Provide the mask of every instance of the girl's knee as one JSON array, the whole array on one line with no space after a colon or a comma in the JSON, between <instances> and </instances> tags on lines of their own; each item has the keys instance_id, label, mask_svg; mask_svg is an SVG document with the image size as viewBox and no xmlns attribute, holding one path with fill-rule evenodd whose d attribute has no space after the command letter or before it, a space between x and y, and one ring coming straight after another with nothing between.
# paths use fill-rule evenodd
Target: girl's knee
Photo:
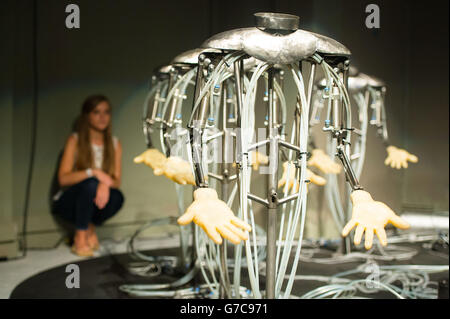
<instances>
[{"instance_id":1,"label":"girl's knee","mask_svg":"<svg viewBox=\"0 0 450 319\"><path fill-rule=\"evenodd\" d=\"M91 177L86 179L80 184L83 193L91 194L91 195L95 196L97 191L97 189L99 182L95 177Z\"/></svg>"},{"instance_id":2,"label":"girl's knee","mask_svg":"<svg viewBox=\"0 0 450 319\"><path fill-rule=\"evenodd\" d=\"M114 202L114 205L118 211L121 207L122 207L125 200L124 196L123 196L122 192L116 189L111 189L111 198Z\"/></svg>"}]
</instances>

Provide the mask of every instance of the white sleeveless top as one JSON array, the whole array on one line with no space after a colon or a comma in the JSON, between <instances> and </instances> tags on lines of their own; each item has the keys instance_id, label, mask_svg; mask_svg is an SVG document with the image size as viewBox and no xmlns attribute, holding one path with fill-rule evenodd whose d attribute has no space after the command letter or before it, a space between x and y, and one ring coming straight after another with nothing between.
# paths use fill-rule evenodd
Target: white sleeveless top
<instances>
[{"instance_id":1,"label":"white sleeveless top","mask_svg":"<svg viewBox=\"0 0 450 319\"><path fill-rule=\"evenodd\" d=\"M99 145L91 143L91 147L93 156L93 161L94 167L92 168L100 169L102 168L103 158L103 145ZM115 149L117 149L118 138L115 136L113 136L113 144ZM75 131L72 135L76 138L78 138L78 135Z\"/></svg>"}]
</instances>

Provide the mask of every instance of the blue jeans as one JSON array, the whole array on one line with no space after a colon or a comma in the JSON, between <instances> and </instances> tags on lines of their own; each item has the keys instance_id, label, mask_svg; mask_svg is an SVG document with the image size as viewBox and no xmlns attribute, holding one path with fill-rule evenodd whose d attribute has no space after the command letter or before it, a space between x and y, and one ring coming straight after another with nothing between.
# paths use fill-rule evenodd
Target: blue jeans
<instances>
[{"instance_id":1,"label":"blue jeans","mask_svg":"<svg viewBox=\"0 0 450 319\"><path fill-rule=\"evenodd\" d=\"M122 206L124 201L124 197L120 190L114 188L110 188L110 195L109 200L105 207L101 210L95 205L94 200L96 196L97 187L100 182L94 177L86 179L79 183L72 186L66 190L58 200L54 201L54 213L63 219L74 224L77 230L84 230L88 229L88 225L92 223L97 226L102 224L117 213Z\"/></svg>"}]
</instances>

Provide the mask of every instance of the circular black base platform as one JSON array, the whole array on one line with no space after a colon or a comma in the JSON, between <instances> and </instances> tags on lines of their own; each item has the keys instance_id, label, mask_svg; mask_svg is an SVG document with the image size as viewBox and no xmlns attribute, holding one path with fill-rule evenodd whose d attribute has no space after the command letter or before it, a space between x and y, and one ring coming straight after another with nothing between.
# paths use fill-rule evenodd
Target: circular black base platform
<instances>
[{"instance_id":1,"label":"circular black base platform","mask_svg":"<svg viewBox=\"0 0 450 319\"><path fill-rule=\"evenodd\" d=\"M143 277L132 274L128 271L128 264L133 261L129 254L118 254L78 261L74 263L80 267L80 288L66 288L66 278L71 274L66 269L67 264L44 271L25 280L14 289L10 298L15 299L31 299L35 298L46 299L69 299L78 298L86 299L97 298L120 299L135 298L117 289L122 284L161 284L175 281L183 275L179 273L170 274L164 273L155 277ZM330 276L340 272L353 269L362 263L321 264L305 262L300 262L296 274ZM430 265L448 265L448 254L446 259L433 253L430 249L423 248L421 244L407 244L403 245L420 250L418 254L408 261L386 262L379 264L407 264ZM292 295L300 296L320 286L326 285L324 282L295 280ZM155 256L177 256L180 250L176 248L153 250L145 254ZM204 283L200 271L195 278L183 287L195 287ZM390 292L380 292L366 296L372 298L396 298ZM437 281L448 278L448 272L432 274L430 279ZM242 286L250 287L247 270L242 269ZM260 275L260 287L264 287L264 277ZM333 251L325 251L326 256L330 258Z\"/></svg>"}]
</instances>

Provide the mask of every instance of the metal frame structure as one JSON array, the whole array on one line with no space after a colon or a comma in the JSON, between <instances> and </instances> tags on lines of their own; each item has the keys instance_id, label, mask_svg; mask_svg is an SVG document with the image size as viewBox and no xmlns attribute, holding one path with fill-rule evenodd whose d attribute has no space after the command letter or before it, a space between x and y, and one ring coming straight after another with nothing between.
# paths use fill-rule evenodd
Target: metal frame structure
<instances>
[{"instance_id":1,"label":"metal frame structure","mask_svg":"<svg viewBox=\"0 0 450 319\"><path fill-rule=\"evenodd\" d=\"M200 270L213 297L224 298L289 298L296 273L301 250L307 203L306 180L307 151L312 99L316 69L321 67L325 76L327 114L323 130L329 132L333 147L344 169L345 175L352 191L363 189L358 180L359 172L352 167L350 143L353 132L350 99L348 91L350 52L346 47L334 40L319 34L299 29L299 20L297 16L275 13L256 13L255 18L255 27L232 30L220 33L206 40L201 47L181 57L175 58L165 78L154 87L155 96L150 120L148 110L144 115L144 133L150 147L149 128L156 122L161 123L160 138L165 155L170 157L173 146L170 142L171 131L181 129L188 139L186 144L188 160L191 164L197 188L211 187L220 190L221 197L230 207L237 192L239 196L238 217L251 224L253 231L248 240L235 246L233 274L232 281L229 273L230 263L227 258L227 249L225 243L218 247L195 227L194 242L196 257L193 269ZM268 149L267 191L263 198L253 193L251 175L252 151ZM263 205L267 216L266 258L264 264L255 232L256 228L253 201ZM186 84L196 73L192 112L186 130L181 128L182 122L178 116ZM255 112L263 109L261 105L256 106L256 96L260 92L262 79L266 88L265 110L267 114L265 124L266 138L254 142L254 131L256 127ZM288 194L288 180L281 195L278 191L278 172L280 158L295 164L294 193ZM283 82L289 74L296 86L296 95L291 134L287 133L287 102ZM240 284L243 248L252 291L243 293L244 288ZM208 161L208 147L218 140L222 141L220 163ZM158 294L154 289L177 288L173 285L143 285L140 290L154 296ZM289 276L286 275L297 231L299 235ZM259 285L260 273L265 267L265 289L261 290ZM381 111L380 126L385 134L385 117ZM306 68L309 72L308 82L303 81ZM184 283L193 274L189 273L180 280ZM177 292L160 291L175 297ZM180 243L184 252L186 240L182 239ZM233 160L237 164L233 175ZM231 182L236 184L230 193ZM219 271L219 282L214 276ZM184 197L178 193L179 199Z\"/></svg>"}]
</instances>

